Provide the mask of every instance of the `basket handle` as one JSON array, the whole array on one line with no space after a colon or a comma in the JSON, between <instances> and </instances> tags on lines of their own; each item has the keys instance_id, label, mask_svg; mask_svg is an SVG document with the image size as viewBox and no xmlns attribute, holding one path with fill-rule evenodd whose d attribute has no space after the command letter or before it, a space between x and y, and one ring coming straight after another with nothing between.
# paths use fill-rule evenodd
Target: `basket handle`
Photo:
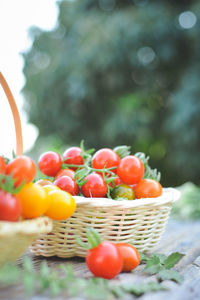
<instances>
[{"instance_id":1,"label":"basket handle","mask_svg":"<svg viewBox=\"0 0 200 300\"><path fill-rule=\"evenodd\" d=\"M23 153L23 146L22 131L21 122L19 112L15 101L11 91L6 80L1 72L0 73L0 84L1 84L6 96L10 106L12 113L14 121L16 138L16 155L22 155Z\"/></svg>"}]
</instances>

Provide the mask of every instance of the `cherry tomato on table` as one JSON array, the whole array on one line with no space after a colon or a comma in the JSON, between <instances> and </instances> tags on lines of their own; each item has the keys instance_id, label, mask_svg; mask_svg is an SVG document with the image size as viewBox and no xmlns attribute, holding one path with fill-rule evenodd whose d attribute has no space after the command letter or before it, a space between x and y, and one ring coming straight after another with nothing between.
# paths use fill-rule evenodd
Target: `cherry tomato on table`
<instances>
[{"instance_id":1,"label":"cherry tomato on table","mask_svg":"<svg viewBox=\"0 0 200 300\"><path fill-rule=\"evenodd\" d=\"M67 149L66 149L64 153L63 154L64 163L69 164L79 165L83 165L84 164L84 160L82 156L81 155L82 150L81 149L80 147L71 147ZM75 167L70 168L74 170L78 169Z\"/></svg>"},{"instance_id":2,"label":"cherry tomato on table","mask_svg":"<svg viewBox=\"0 0 200 300\"><path fill-rule=\"evenodd\" d=\"M10 221L15 222L13 221L18 221L19 217L21 216L22 208L20 200L15 196L9 193L2 190L0 190L0 220L5 221Z\"/></svg>"},{"instance_id":3,"label":"cherry tomato on table","mask_svg":"<svg viewBox=\"0 0 200 300\"><path fill-rule=\"evenodd\" d=\"M129 184L135 184L139 182L142 178L144 175L145 170L144 165L141 160L137 157L133 155L129 155L121 159L117 169L117 174L121 179L124 183Z\"/></svg>"},{"instance_id":4,"label":"cherry tomato on table","mask_svg":"<svg viewBox=\"0 0 200 300\"><path fill-rule=\"evenodd\" d=\"M111 279L113 278L121 272L123 264L123 260L119 250L116 245L111 242L101 241L101 237L99 235L95 230L91 228L92 229L86 229L86 234L88 239L89 245L86 255L86 263L89 269L93 274L93 275L97 277L101 277L107 279Z\"/></svg>"},{"instance_id":5,"label":"cherry tomato on table","mask_svg":"<svg viewBox=\"0 0 200 300\"><path fill-rule=\"evenodd\" d=\"M129 244L125 243L118 243L116 244L115 244L120 252L120 253L122 256L123 260L123 264L122 271L127 272L131 271L132 270L138 266L140 262L140 256L136 248Z\"/></svg>"},{"instance_id":6,"label":"cherry tomato on table","mask_svg":"<svg viewBox=\"0 0 200 300\"><path fill-rule=\"evenodd\" d=\"M77 184L75 180L68 176L61 176L57 178L54 182L54 184L60 188L60 189L65 191L71 194L72 195L78 195L79 191L78 185Z\"/></svg>"},{"instance_id":7,"label":"cherry tomato on table","mask_svg":"<svg viewBox=\"0 0 200 300\"><path fill-rule=\"evenodd\" d=\"M118 154L111 149L107 148L103 148L103 149L98 150L94 155L92 159L92 167L96 169L100 169L107 168L116 167L118 166L120 162L120 158ZM116 170L118 169L113 169L112 172L116 173Z\"/></svg>"},{"instance_id":8,"label":"cherry tomato on table","mask_svg":"<svg viewBox=\"0 0 200 300\"><path fill-rule=\"evenodd\" d=\"M28 183L32 181L35 177L36 173L36 166L34 162L30 157L24 156L18 156L10 162L8 164L6 168L6 174L10 175L16 180L15 182L15 186L19 186L20 184L24 182Z\"/></svg>"},{"instance_id":9,"label":"cherry tomato on table","mask_svg":"<svg viewBox=\"0 0 200 300\"><path fill-rule=\"evenodd\" d=\"M107 195L108 190L107 186L103 178L100 174L94 173L92 173L88 175L84 179L88 181L83 185L82 184L81 190L82 194L86 197L105 197L106 193Z\"/></svg>"},{"instance_id":10,"label":"cherry tomato on table","mask_svg":"<svg viewBox=\"0 0 200 300\"><path fill-rule=\"evenodd\" d=\"M48 176L56 176L56 175L61 168L62 162L61 156L56 152L52 151L49 151L44 153L39 157L38 164L39 170L44 174Z\"/></svg>"},{"instance_id":11,"label":"cherry tomato on table","mask_svg":"<svg viewBox=\"0 0 200 300\"><path fill-rule=\"evenodd\" d=\"M152 198L156 197L161 196L162 192L162 187L160 183L154 180L150 179L142 179L137 185L135 189L136 198Z\"/></svg>"}]
</instances>

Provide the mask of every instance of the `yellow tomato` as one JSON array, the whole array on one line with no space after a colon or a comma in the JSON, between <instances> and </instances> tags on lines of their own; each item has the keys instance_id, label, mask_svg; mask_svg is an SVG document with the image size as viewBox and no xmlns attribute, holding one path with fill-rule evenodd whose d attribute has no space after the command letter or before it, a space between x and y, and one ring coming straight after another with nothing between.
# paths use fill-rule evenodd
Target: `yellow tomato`
<instances>
[{"instance_id":1,"label":"yellow tomato","mask_svg":"<svg viewBox=\"0 0 200 300\"><path fill-rule=\"evenodd\" d=\"M54 185L47 185L43 186L43 189L48 193L55 190L60 190L58 186L57 188L57 186L53 184Z\"/></svg>"},{"instance_id":2,"label":"yellow tomato","mask_svg":"<svg viewBox=\"0 0 200 300\"><path fill-rule=\"evenodd\" d=\"M74 198L68 193L64 191L58 190L54 189L56 190L53 190L48 193L48 197L50 202L50 205L45 215L53 219L54 220L63 220L69 218L74 212L76 208L76 204Z\"/></svg>"},{"instance_id":3,"label":"yellow tomato","mask_svg":"<svg viewBox=\"0 0 200 300\"><path fill-rule=\"evenodd\" d=\"M17 197L21 200L22 206L22 216L25 218L34 218L42 216L47 210L48 209L50 204L50 200L47 193L42 186L39 185L31 182L31 183L25 185L22 189L17 195Z\"/></svg>"}]
</instances>

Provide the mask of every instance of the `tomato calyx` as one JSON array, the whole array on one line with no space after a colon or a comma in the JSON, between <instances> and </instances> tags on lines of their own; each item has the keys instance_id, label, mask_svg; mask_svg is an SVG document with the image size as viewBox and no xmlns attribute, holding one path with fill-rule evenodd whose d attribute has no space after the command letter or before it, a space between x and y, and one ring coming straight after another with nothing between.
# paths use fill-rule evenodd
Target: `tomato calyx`
<instances>
[{"instance_id":1,"label":"tomato calyx","mask_svg":"<svg viewBox=\"0 0 200 300\"><path fill-rule=\"evenodd\" d=\"M143 177L143 179L151 179L155 180L159 182L161 179L161 173L155 168L156 169L152 169L149 165L149 159L150 157L145 155L143 152L138 152L134 155L137 157L141 160L144 165L145 169L145 173Z\"/></svg>"},{"instance_id":2,"label":"tomato calyx","mask_svg":"<svg viewBox=\"0 0 200 300\"><path fill-rule=\"evenodd\" d=\"M78 237L76 237L76 239L79 245L84 248L87 249L87 250L96 248L97 246L101 244L102 240L101 241L101 237L97 231L93 228L91 228L87 227L86 230L86 234L88 242L89 243L82 242L80 238Z\"/></svg>"},{"instance_id":3,"label":"tomato calyx","mask_svg":"<svg viewBox=\"0 0 200 300\"><path fill-rule=\"evenodd\" d=\"M16 184L17 179L12 177L13 176L0 174L0 189L13 195L14 195L18 194L25 184L25 181L20 184L20 185L16 187L15 182Z\"/></svg>"},{"instance_id":4,"label":"tomato calyx","mask_svg":"<svg viewBox=\"0 0 200 300\"><path fill-rule=\"evenodd\" d=\"M117 153L121 159L122 158L123 158L131 154L131 150L130 152L131 146L123 145L119 146L118 146L113 149L113 151Z\"/></svg>"}]
</instances>

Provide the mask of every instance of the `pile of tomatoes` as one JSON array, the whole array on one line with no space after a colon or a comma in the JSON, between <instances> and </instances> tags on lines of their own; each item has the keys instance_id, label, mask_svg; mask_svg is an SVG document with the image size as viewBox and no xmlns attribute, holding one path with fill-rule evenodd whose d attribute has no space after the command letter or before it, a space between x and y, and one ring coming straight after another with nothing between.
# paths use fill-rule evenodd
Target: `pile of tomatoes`
<instances>
[{"instance_id":1,"label":"pile of tomatoes","mask_svg":"<svg viewBox=\"0 0 200 300\"><path fill-rule=\"evenodd\" d=\"M47 183L45 180L44 184L52 184L69 193L72 195L82 195L86 197L108 197L114 199L126 199L131 200L143 198L159 197L162 193L162 186L158 181L150 178L146 178L146 166L138 156L130 154L129 147L125 146L119 146L114 149L103 148L92 154L92 150L85 151L83 145L80 147L71 147L66 149L62 156L56 152L50 151L43 153L38 160L38 166L41 172L49 178Z\"/></svg>"},{"instance_id":2,"label":"pile of tomatoes","mask_svg":"<svg viewBox=\"0 0 200 300\"><path fill-rule=\"evenodd\" d=\"M7 163L3 157L0 157L0 220L3 221L13 221L12 222L24 219L30 219L39 217L45 215L55 220L60 220L65 219L71 216L75 210L76 206L74 198L70 194L59 189L58 187L50 185L42 186L36 182L35 184L33 181L36 175L37 169L36 165L30 157L26 156L19 156Z\"/></svg>"}]
</instances>

